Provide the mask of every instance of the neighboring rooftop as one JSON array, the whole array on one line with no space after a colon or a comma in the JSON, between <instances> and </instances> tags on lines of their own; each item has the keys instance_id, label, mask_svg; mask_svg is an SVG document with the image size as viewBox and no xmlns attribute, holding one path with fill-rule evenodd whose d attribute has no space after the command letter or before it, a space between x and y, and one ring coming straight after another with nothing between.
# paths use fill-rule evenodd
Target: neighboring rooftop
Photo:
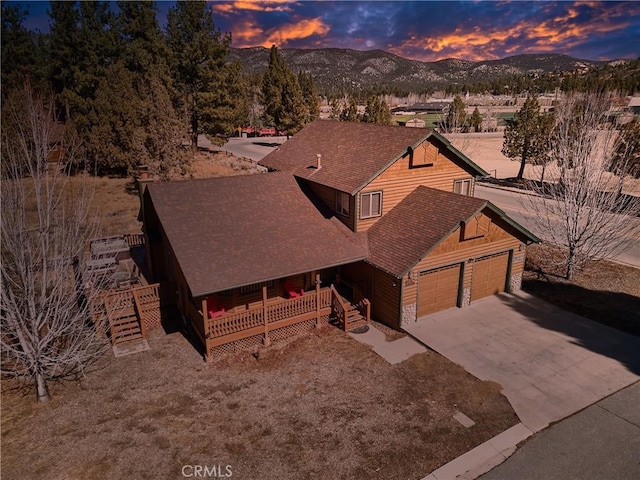
<instances>
[{"instance_id":1,"label":"neighboring rooftop","mask_svg":"<svg viewBox=\"0 0 640 480\"><path fill-rule=\"evenodd\" d=\"M288 173L272 173L242 176L148 184L148 193L194 297L241 286L365 259L367 253L365 237L353 233L331 214L314 204L315 199L305 194L294 177Z\"/></svg>"}]
</instances>

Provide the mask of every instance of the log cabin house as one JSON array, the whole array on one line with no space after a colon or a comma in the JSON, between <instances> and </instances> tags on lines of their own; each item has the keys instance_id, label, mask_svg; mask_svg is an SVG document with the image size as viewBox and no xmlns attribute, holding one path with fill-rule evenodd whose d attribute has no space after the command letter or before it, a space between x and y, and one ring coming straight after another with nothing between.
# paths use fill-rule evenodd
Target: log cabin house
<instances>
[{"instance_id":1,"label":"log cabin house","mask_svg":"<svg viewBox=\"0 0 640 480\"><path fill-rule=\"evenodd\" d=\"M318 120L307 126L260 162L270 173L243 176L148 184L142 198L142 214L149 266L157 282L173 282L181 315L203 342L207 359L232 349L249 347L319 325L332 314L346 331L361 325L371 318L398 330L422 316L453 307L462 307L487 295L520 289L526 245L540 240L489 202L473 197L476 176L487 174L436 132L420 129Z\"/></svg>"}]
</instances>

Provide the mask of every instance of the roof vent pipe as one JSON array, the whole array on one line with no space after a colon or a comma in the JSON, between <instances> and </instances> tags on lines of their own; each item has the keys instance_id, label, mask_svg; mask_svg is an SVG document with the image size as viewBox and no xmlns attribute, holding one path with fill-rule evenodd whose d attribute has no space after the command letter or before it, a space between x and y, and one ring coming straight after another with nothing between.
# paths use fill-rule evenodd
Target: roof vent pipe
<instances>
[{"instance_id":1,"label":"roof vent pipe","mask_svg":"<svg viewBox=\"0 0 640 480\"><path fill-rule=\"evenodd\" d=\"M317 159L316 168L318 170L320 169L322 165L321 162L321 154L318 153L317 155Z\"/></svg>"}]
</instances>

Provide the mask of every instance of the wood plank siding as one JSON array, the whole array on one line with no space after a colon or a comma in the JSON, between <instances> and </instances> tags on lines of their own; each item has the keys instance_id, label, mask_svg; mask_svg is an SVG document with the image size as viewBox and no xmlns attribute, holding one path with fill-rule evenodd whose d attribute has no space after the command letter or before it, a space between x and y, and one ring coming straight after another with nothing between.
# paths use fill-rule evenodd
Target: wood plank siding
<instances>
[{"instance_id":1,"label":"wood plank siding","mask_svg":"<svg viewBox=\"0 0 640 480\"><path fill-rule=\"evenodd\" d=\"M360 232L365 231L378 221L382 216L365 219L360 219L360 199L362 193L377 191L382 191L382 215L386 214L418 186L421 185L446 191L453 192L455 180L470 179L471 183L470 195L473 195L474 183L473 177L453 160L454 158L444 147L440 148L436 139L430 138L425 141L426 149L419 145L415 150L414 156L418 155L421 150L427 150L422 155L429 161L435 157L434 163L425 163L411 166L411 155L408 154L396 161L364 188L356 197L356 231Z\"/></svg>"},{"instance_id":2,"label":"wood plank siding","mask_svg":"<svg viewBox=\"0 0 640 480\"><path fill-rule=\"evenodd\" d=\"M399 328L401 281L392 276L377 269L373 269L373 288L371 304L372 310L372 318L377 321L386 325L392 328Z\"/></svg>"},{"instance_id":3,"label":"wood plank siding","mask_svg":"<svg viewBox=\"0 0 640 480\"><path fill-rule=\"evenodd\" d=\"M349 199L349 214L345 215L336 212L336 197L338 191L330 187L318 184L310 181L308 184L314 194L318 196L322 201L331 211L335 212L335 216L345 225L353 231L355 227L355 199L352 195L347 195Z\"/></svg>"}]
</instances>

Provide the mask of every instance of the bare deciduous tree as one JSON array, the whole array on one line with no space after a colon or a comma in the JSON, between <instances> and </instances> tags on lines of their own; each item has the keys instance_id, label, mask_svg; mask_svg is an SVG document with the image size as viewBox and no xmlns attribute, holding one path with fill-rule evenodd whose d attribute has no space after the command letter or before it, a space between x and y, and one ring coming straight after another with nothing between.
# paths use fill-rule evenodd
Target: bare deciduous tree
<instances>
[{"instance_id":1,"label":"bare deciduous tree","mask_svg":"<svg viewBox=\"0 0 640 480\"><path fill-rule=\"evenodd\" d=\"M553 184L536 184L532 186L541 195L527 197L526 207L536 213L538 228L545 233L549 241L563 248L565 255L562 260L567 280L587 262L596 258L606 259L614 257L625 248L624 238L637 234L639 223L635 217L640 213L640 198L622 194L623 182L631 167L631 152L622 152L619 147L620 136L607 119L609 103L607 95L586 95L569 97L556 107L554 128L551 137L550 163L547 167L548 180ZM616 176L608 173L615 152L617 152Z\"/></svg>"},{"instance_id":2,"label":"bare deciduous tree","mask_svg":"<svg viewBox=\"0 0 640 480\"><path fill-rule=\"evenodd\" d=\"M54 132L53 103L45 105L26 87L3 104L2 153L1 275L0 338L2 374L32 381L39 401L49 401L48 380L82 374L85 368L104 351L104 340L100 339L90 319L88 306L93 294L83 290L83 255L87 241L94 233L95 217L91 215L89 183L78 178L71 178L54 165L48 165L48 155ZM72 154L72 148L67 144L67 156Z\"/></svg>"}]
</instances>

